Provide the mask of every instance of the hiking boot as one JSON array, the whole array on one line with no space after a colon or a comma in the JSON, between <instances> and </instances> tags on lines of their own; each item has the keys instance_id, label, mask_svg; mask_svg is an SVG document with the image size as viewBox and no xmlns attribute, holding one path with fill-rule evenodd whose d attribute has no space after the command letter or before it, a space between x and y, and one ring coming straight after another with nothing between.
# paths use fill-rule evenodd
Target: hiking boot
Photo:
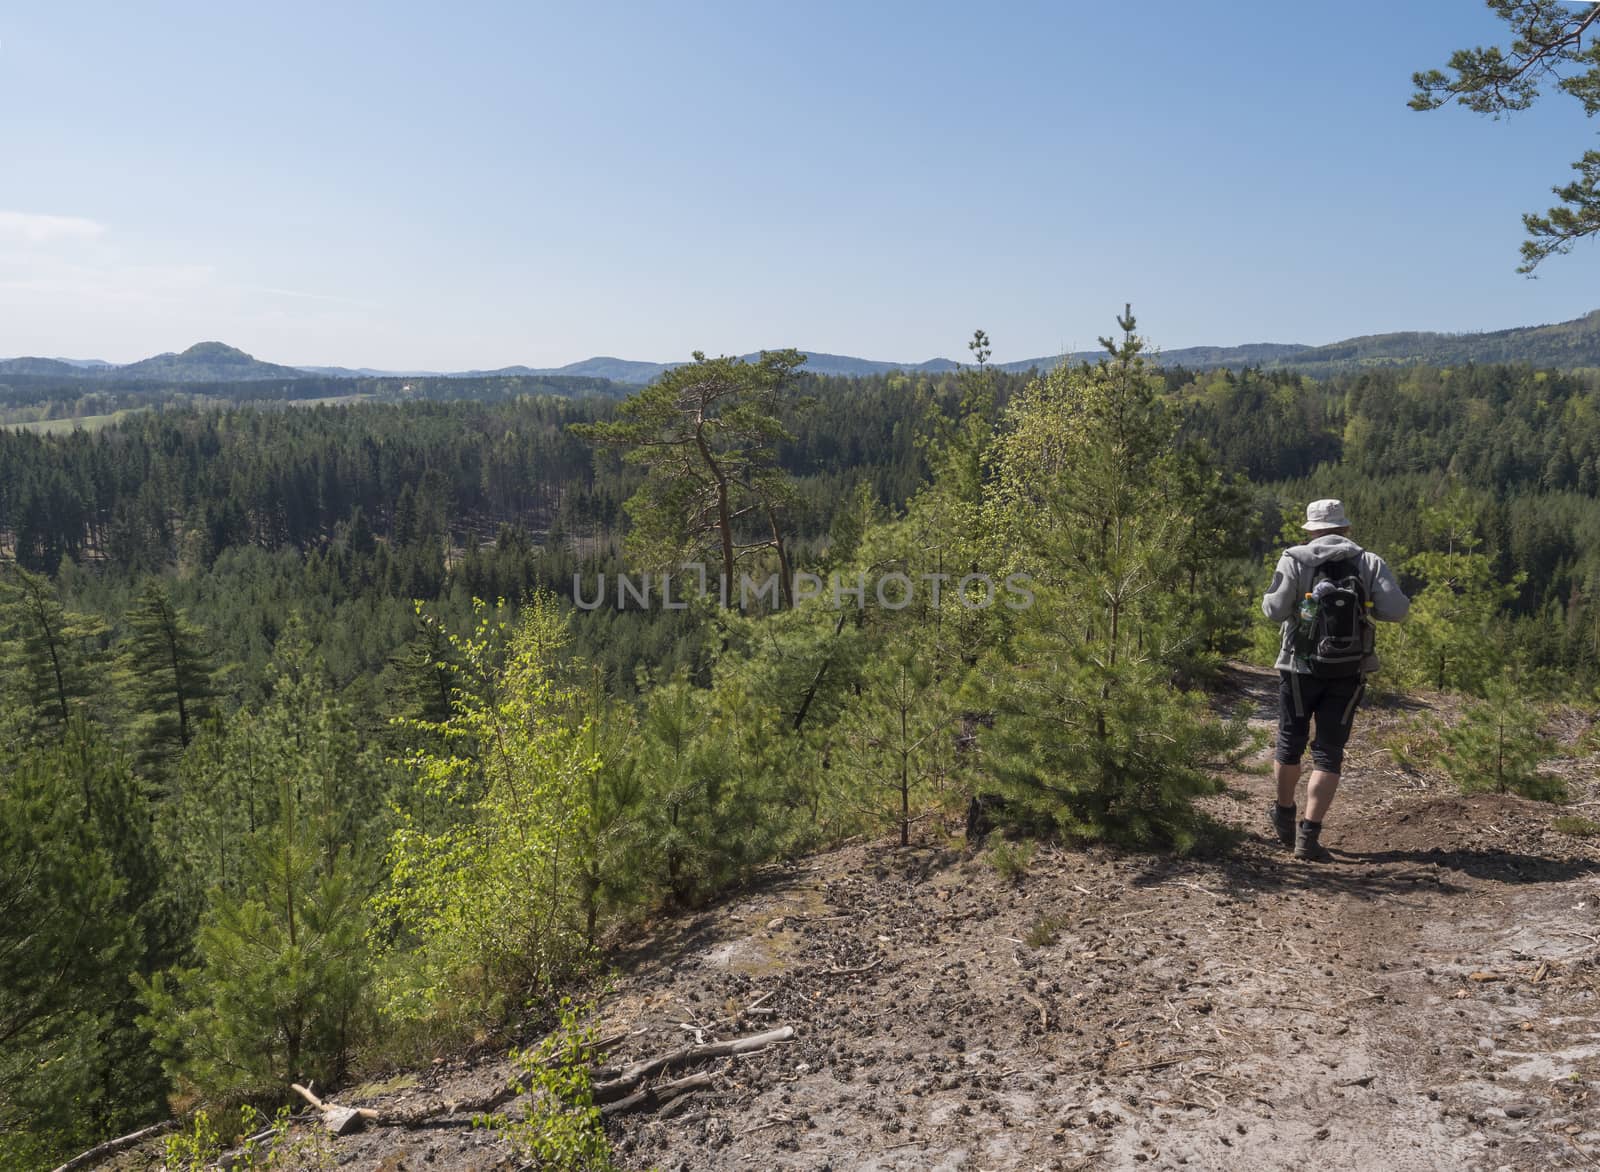
<instances>
[{"instance_id":1,"label":"hiking boot","mask_svg":"<svg viewBox=\"0 0 1600 1172\"><path fill-rule=\"evenodd\" d=\"M1294 844L1294 857L1305 861L1326 862L1332 860L1332 855L1319 841L1321 824L1303 820L1299 822Z\"/></svg>"},{"instance_id":2,"label":"hiking boot","mask_svg":"<svg viewBox=\"0 0 1600 1172\"><path fill-rule=\"evenodd\" d=\"M1281 806L1273 802L1268 809L1269 823L1283 846L1293 848L1296 843L1296 809L1293 805Z\"/></svg>"}]
</instances>

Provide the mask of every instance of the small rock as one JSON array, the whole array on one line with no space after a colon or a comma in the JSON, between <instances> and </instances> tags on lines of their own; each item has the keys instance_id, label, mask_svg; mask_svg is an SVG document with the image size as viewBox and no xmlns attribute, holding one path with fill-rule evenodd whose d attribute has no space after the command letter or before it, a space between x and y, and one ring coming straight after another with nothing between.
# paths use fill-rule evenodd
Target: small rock
<instances>
[{"instance_id":1,"label":"small rock","mask_svg":"<svg viewBox=\"0 0 1600 1172\"><path fill-rule=\"evenodd\" d=\"M323 1112L323 1121L328 1131L339 1138L361 1129L366 1122L365 1118L352 1108L329 1106Z\"/></svg>"}]
</instances>

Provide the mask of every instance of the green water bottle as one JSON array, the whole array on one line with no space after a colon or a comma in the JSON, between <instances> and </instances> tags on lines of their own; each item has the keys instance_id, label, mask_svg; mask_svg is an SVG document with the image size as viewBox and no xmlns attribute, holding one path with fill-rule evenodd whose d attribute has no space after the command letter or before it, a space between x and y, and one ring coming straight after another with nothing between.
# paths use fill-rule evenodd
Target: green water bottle
<instances>
[{"instance_id":1,"label":"green water bottle","mask_svg":"<svg viewBox=\"0 0 1600 1172\"><path fill-rule=\"evenodd\" d=\"M1297 654L1304 658L1311 653L1318 608L1318 604L1311 593L1307 592L1301 602L1299 608L1295 643Z\"/></svg>"}]
</instances>

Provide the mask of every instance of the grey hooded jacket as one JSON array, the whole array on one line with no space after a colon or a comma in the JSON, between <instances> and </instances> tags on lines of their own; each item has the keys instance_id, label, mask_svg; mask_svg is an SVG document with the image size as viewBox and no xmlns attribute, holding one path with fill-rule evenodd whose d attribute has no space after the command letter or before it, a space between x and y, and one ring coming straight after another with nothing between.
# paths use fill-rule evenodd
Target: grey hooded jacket
<instances>
[{"instance_id":1,"label":"grey hooded jacket","mask_svg":"<svg viewBox=\"0 0 1600 1172\"><path fill-rule=\"evenodd\" d=\"M1323 535L1304 545L1290 547L1281 557L1268 590L1262 601L1262 609L1267 618L1282 623L1279 654L1275 666L1279 670L1293 670L1291 644L1298 604L1311 587L1314 569L1323 563L1342 559L1354 562L1360 579L1367 592L1373 618L1385 622L1403 622L1409 613L1410 600L1400 589L1391 570L1380 556L1366 551L1344 535ZM1376 655L1370 655L1363 667L1364 672L1376 671L1379 666Z\"/></svg>"}]
</instances>

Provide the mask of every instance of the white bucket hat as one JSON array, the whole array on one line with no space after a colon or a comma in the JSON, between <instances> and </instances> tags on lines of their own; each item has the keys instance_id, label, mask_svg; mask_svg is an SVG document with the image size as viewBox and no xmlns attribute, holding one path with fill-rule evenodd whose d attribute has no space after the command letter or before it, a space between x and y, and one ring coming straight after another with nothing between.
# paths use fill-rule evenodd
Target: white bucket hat
<instances>
[{"instance_id":1,"label":"white bucket hat","mask_svg":"<svg viewBox=\"0 0 1600 1172\"><path fill-rule=\"evenodd\" d=\"M1345 514L1342 501L1335 499L1324 499L1311 502L1306 508L1306 520L1301 528L1314 533L1349 527L1350 523Z\"/></svg>"}]
</instances>

